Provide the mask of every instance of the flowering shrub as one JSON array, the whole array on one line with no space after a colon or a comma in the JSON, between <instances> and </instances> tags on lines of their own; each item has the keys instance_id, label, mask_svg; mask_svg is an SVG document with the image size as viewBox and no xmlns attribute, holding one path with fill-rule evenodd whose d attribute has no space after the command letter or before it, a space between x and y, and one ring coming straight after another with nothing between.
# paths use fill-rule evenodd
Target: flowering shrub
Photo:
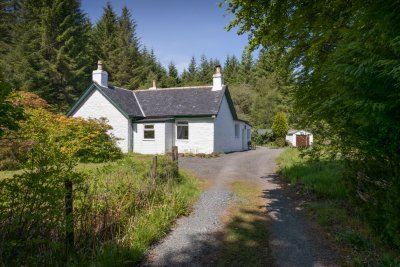
<instances>
[{"instance_id":1,"label":"flowering shrub","mask_svg":"<svg viewBox=\"0 0 400 267\"><path fill-rule=\"evenodd\" d=\"M59 146L60 152L68 155L82 162L102 162L121 158L122 154L120 150L116 145L116 138L107 133L112 129L107 123L105 119L95 120L96 119L87 120L79 118L70 118L63 115L53 113L48 110L49 106L47 102L32 93L23 92L19 92L19 97L13 98L13 104L19 107L23 107L26 118L25 120L18 122L19 131L6 131L4 137L0 139L0 169L15 169L20 168L27 160L28 153L40 136L46 133L51 140L47 142L56 142Z\"/></svg>"}]
</instances>

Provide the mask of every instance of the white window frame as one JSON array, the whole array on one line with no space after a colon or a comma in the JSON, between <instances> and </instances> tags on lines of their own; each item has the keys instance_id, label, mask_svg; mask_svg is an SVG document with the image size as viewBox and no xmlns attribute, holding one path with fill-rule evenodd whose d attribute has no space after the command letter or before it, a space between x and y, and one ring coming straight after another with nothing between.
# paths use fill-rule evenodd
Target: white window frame
<instances>
[{"instance_id":1,"label":"white window frame","mask_svg":"<svg viewBox=\"0 0 400 267\"><path fill-rule=\"evenodd\" d=\"M235 138L240 138L240 125L239 123L235 123L234 129L235 133Z\"/></svg>"},{"instance_id":2,"label":"white window frame","mask_svg":"<svg viewBox=\"0 0 400 267\"><path fill-rule=\"evenodd\" d=\"M176 124L176 139L182 141L188 141L189 139L189 122L187 121L177 121ZM187 138L179 138L178 135L178 127L181 126L186 126L187 128Z\"/></svg>"},{"instance_id":3,"label":"white window frame","mask_svg":"<svg viewBox=\"0 0 400 267\"><path fill-rule=\"evenodd\" d=\"M155 140L155 129L155 125L153 124L144 124L143 127L143 140ZM154 136L153 138L146 138L145 135L146 132L153 132L153 136ZM152 130L151 128L146 129L146 126L152 126Z\"/></svg>"}]
</instances>

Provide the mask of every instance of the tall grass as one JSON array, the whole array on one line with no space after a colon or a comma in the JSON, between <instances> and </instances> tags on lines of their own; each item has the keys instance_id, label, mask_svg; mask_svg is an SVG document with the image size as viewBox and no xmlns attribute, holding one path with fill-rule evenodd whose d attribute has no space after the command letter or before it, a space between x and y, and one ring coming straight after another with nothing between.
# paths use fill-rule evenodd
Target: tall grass
<instances>
[{"instance_id":1,"label":"tall grass","mask_svg":"<svg viewBox=\"0 0 400 267\"><path fill-rule=\"evenodd\" d=\"M306 157L301 157L300 151L295 148L287 148L277 159L277 163L279 164L281 176L288 182L298 185L308 191L315 193L317 197L311 201L307 201L304 205L313 219L325 229L333 237L340 255L343 255L344 261L346 266L400 266L400 259L398 255L398 250L394 250L383 243L381 239L372 233L364 220L364 216L350 200L349 192L344 181L344 163L340 161L334 161L327 159L322 159L318 161L314 161L310 160Z\"/></svg>"},{"instance_id":2,"label":"tall grass","mask_svg":"<svg viewBox=\"0 0 400 267\"><path fill-rule=\"evenodd\" d=\"M67 256L62 254L64 242L63 237L63 217L57 218L58 224L49 231L41 233L41 221L35 221L29 226L34 228L34 234L35 242L26 242L30 237L20 237L9 240L0 240L0 264L11 265L42 265L111 266L131 265L141 261L145 256L150 245L156 240L165 235L176 218L189 212L192 204L200 193L197 179L182 172L177 173L175 164L165 157L159 157L158 163L157 177L153 180L149 178L150 163L149 159L139 158L130 155L114 163L77 167L86 173L86 178L80 183L74 185L75 252ZM50 220L53 215L62 216L62 213L55 213L51 211L42 213L42 220ZM24 210L12 211L10 206L9 212L22 212L27 213L25 217L29 218L29 213L36 214L35 210ZM0 231L5 232L11 230L3 228L9 225L0 221ZM54 209L61 208L58 204Z\"/></svg>"},{"instance_id":3,"label":"tall grass","mask_svg":"<svg viewBox=\"0 0 400 267\"><path fill-rule=\"evenodd\" d=\"M298 149L294 148L288 148L276 159L280 167L280 172L285 180L291 183L304 185L305 189L310 190L325 197L336 199L346 199L348 191L343 180L344 163L340 161L334 161L326 159L323 159L319 161L309 161L306 157L304 158L300 157L300 153Z\"/></svg>"}]
</instances>

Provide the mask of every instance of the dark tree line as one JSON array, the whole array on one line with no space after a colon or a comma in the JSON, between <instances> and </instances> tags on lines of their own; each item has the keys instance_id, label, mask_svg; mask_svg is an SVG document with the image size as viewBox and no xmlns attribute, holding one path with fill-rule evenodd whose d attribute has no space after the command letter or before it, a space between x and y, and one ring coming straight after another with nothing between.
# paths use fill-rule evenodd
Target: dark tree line
<instances>
[{"instance_id":1,"label":"dark tree line","mask_svg":"<svg viewBox=\"0 0 400 267\"><path fill-rule=\"evenodd\" d=\"M222 63L218 60L202 55L199 60L194 57L180 75L173 61L166 68L161 65L154 52L143 45L136 33L137 26L132 14L126 7L122 8L121 15L117 15L109 2L103 9L103 14L96 24L92 25L81 9L80 0L0 0L0 69L6 80L15 89L35 92L50 103L58 111L64 111L72 105L90 83L92 70L95 69L97 60L102 59L111 84L132 90L151 87L153 79L157 81L157 87L170 87L204 85L211 84L215 66ZM249 121L257 127L266 128L271 127L273 116L279 111L289 112L287 97L291 81L290 75L284 72L276 54L263 50L256 61L245 51L240 59L228 55L223 63L225 83L229 85L240 117Z\"/></svg>"}]
</instances>

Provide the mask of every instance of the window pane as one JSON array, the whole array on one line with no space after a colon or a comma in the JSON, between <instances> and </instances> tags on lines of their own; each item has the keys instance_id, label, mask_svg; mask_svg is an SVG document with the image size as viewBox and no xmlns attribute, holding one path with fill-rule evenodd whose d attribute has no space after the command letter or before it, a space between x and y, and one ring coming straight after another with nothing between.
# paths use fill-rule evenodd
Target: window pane
<instances>
[{"instance_id":1,"label":"window pane","mask_svg":"<svg viewBox=\"0 0 400 267\"><path fill-rule=\"evenodd\" d=\"M155 138L155 134L154 125L152 124L146 124L148 125L144 125L144 139L153 139Z\"/></svg>"},{"instance_id":2,"label":"window pane","mask_svg":"<svg viewBox=\"0 0 400 267\"><path fill-rule=\"evenodd\" d=\"M154 130L145 130L144 133L144 139L153 139L155 138L155 134Z\"/></svg>"},{"instance_id":3,"label":"window pane","mask_svg":"<svg viewBox=\"0 0 400 267\"><path fill-rule=\"evenodd\" d=\"M184 125L184 126L179 125L179 124L178 122L177 131L177 139L188 139L189 132L188 125Z\"/></svg>"}]
</instances>

